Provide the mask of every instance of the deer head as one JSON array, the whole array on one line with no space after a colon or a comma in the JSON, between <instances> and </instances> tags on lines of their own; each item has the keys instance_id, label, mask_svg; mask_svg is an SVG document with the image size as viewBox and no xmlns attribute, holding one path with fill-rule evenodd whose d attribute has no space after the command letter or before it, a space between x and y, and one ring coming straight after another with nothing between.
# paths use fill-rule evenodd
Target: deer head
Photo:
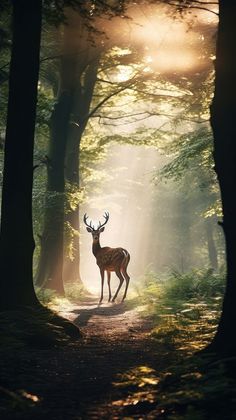
<instances>
[{"instance_id":1,"label":"deer head","mask_svg":"<svg viewBox=\"0 0 236 420\"><path fill-rule=\"evenodd\" d=\"M87 231L92 234L93 240L93 242L99 242L100 233L104 231L105 227L104 227L107 222L108 222L109 218L109 213L107 212L105 212L103 216L103 217L105 220L104 224L99 221L99 223L97 229L95 229L94 224L93 226L91 219L89 225L87 222L88 217L86 213L84 216L84 222L87 227Z\"/></svg>"}]
</instances>

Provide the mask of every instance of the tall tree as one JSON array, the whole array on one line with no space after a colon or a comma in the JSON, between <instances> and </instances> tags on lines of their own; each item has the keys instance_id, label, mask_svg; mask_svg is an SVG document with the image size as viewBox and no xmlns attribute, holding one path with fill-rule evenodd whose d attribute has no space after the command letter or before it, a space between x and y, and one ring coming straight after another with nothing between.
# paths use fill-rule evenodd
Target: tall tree
<instances>
[{"instance_id":1,"label":"tall tree","mask_svg":"<svg viewBox=\"0 0 236 420\"><path fill-rule=\"evenodd\" d=\"M30 305L38 303L33 287L32 274L32 261L34 246L32 223L32 193L33 171L33 152L38 80L42 6L42 0L13 0L13 37L10 69L8 110L6 134L2 199L1 228L0 235L0 307L9 309L18 306Z\"/></svg>"},{"instance_id":2,"label":"tall tree","mask_svg":"<svg viewBox=\"0 0 236 420\"><path fill-rule=\"evenodd\" d=\"M59 79L56 103L50 119L50 128L49 149L47 159L47 190L46 203L43 232L41 236L41 252L35 281L36 285L46 287L55 290L60 294L64 295L64 290L62 274L63 266L64 221L65 191L65 182L64 171L66 147L72 104L74 84L73 82L76 69L75 64L75 56L70 53L67 34L67 26L65 26L64 32L59 28L57 37L62 38L62 53L59 65Z\"/></svg>"},{"instance_id":3,"label":"tall tree","mask_svg":"<svg viewBox=\"0 0 236 420\"><path fill-rule=\"evenodd\" d=\"M80 140L87 122L84 117L88 112L96 79L98 58L99 54L88 40L88 32L79 15L72 11L67 11L67 23L59 29L58 34L62 41L62 49L59 67L59 87L55 107L52 114L50 125L49 150L47 164L47 196L45 212L43 233L41 237L41 252L35 281L38 286L43 286L55 290L59 293L64 294L63 277L63 244L65 197L67 196L65 188L65 172L70 192L75 197L79 190L79 151ZM79 267L79 241L78 232L79 228L78 203L74 198L71 208L66 217L72 237L73 247L73 257L71 262L68 257L64 278L71 280L80 280ZM91 55L91 51L95 53L95 59Z\"/></svg>"},{"instance_id":4,"label":"tall tree","mask_svg":"<svg viewBox=\"0 0 236 420\"><path fill-rule=\"evenodd\" d=\"M67 144L67 149L65 171L66 180L68 181L73 191L79 191L80 187L80 143L88 121L88 117L93 95L95 84L97 80L97 74L100 56L100 52L95 50L96 49L92 48L92 54L87 59L87 65L84 72L77 74L77 80L73 103L72 116L74 123L71 125ZM72 232L73 256L71 260L67 259L65 266L65 276L71 281L75 281L79 279L80 257L79 219L79 200L76 201L70 210L67 216L67 221Z\"/></svg>"},{"instance_id":5,"label":"tall tree","mask_svg":"<svg viewBox=\"0 0 236 420\"><path fill-rule=\"evenodd\" d=\"M236 341L233 327L236 322L236 311L235 307L236 295L236 204L234 197L234 193L236 182L236 147L235 143L236 139L236 127L235 123L236 113L235 99L236 93L235 81L236 67L236 47L235 42L236 30L235 26L236 12L236 3L229 0L219 0L219 22L216 55L215 66L215 89L214 96L211 108L211 121L214 137L214 150L215 168L218 178L221 192L223 212L223 220L222 225L225 237L226 247L227 275L227 281L222 313L218 329L210 348L215 351L227 354L236 354Z\"/></svg>"}]
</instances>

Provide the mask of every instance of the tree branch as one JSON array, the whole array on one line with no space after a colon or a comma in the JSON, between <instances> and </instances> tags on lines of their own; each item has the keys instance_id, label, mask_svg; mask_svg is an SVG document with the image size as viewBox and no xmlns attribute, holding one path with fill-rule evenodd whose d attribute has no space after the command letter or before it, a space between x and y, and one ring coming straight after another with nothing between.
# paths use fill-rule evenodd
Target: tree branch
<instances>
[{"instance_id":1,"label":"tree branch","mask_svg":"<svg viewBox=\"0 0 236 420\"><path fill-rule=\"evenodd\" d=\"M170 6L174 6L178 8L185 9L197 9L206 11L213 14L217 16L219 16L219 14L213 10L203 6L200 5L218 5L218 3L212 2L208 2L194 1L192 2L198 4L196 5L192 4L189 2L185 4L181 4L181 2L178 2L174 0L170 0L168 1L164 1L164 3L170 5ZM163 1L162 2L163 4Z\"/></svg>"}]
</instances>

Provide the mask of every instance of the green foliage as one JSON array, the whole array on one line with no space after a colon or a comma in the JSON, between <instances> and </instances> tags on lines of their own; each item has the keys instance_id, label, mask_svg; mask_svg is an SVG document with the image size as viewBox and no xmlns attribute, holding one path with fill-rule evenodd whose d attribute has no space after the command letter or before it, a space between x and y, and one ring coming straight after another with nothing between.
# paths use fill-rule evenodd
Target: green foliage
<instances>
[{"instance_id":1,"label":"green foliage","mask_svg":"<svg viewBox=\"0 0 236 420\"><path fill-rule=\"evenodd\" d=\"M62 22L66 22L65 8L70 7L82 16L85 21L87 26L91 31L93 28L92 23L94 18L104 13L110 18L114 16L122 14L124 10L125 2L124 0L117 0L110 2L98 0L93 1L89 4L83 0L43 0L43 6L44 16L50 24L57 25Z\"/></svg>"},{"instance_id":2,"label":"green foliage","mask_svg":"<svg viewBox=\"0 0 236 420\"><path fill-rule=\"evenodd\" d=\"M69 258L70 261L73 261L75 257L75 248L74 246L75 238L80 236L80 234L78 230L74 229L70 222L66 221L64 225L64 242L65 256Z\"/></svg>"},{"instance_id":3,"label":"green foliage","mask_svg":"<svg viewBox=\"0 0 236 420\"><path fill-rule=\"evenodd\" d=\"M198 349L202 348L209 343L217 326L224 292L225 280L224 270L223 267L220 273L213 273L212 270L195 270L189 273L183 274L177 272L173 272L165 278L161 278L152 272L147 274L143 280L144 288L143 294L141 295L148 306L148 312L154 319L153 337L167 346L180 351L185 351L189 354Z\"/></svg>"},{"instance_id":4,"label":"green foliage","mask_svg":"<svg viewBox=\"0 0 236 420\"><path fill-rule=\"evenodd\" d=\"M185 195L183 208L185 212L183 219L187 220L186 227L187 229L191 228L192 235L198 238L198 243L201 244L201 249L197 256L203 255L203 248L209 246L208 228L209 228L218 253L218 258L223 247L223 243L221 233L217 227L217 218L222 216L222 209L218 183L216 175L213 169L213 150L212 135L208 128L204 128L182 135L175 135L173 140L168 142L160 141L160 146L163 153L169 157L169 162L163 166L159 172L155 175L154 180L158 187L162 182L174 183L177 191L181 191ZM198 235L202 229L202 237ZM197 248L194 253L197 255ZM203 220L208 218L208 221Z\"/></svg>"},{"instance_id":5,"label":"green foliage","mask_svg":"<svg viewBox=\"0 0 236 420\"><path fill-rule=\"evenodd\" d=\"M52 95L52 93L50 89L45 89L40 83L38 90L37 112L36 128L36 132L37 134L41 131L42 135L46 132L47 132L51 116L55 103L55 99Z\"/></svg>"},{"instance_id":6,"label":"green foliage","mask_svg":"<svg viewBox=\"0 0 236 420\"><path fill-rule=\"evenodd\" d=\"M211 268L206 270L194 270L191 272L182 274L178 272L173 272L169 278L166 281L164 285L164 295L166 299L181 300L183 301L194 298L198 298L202 299L216 297L214 296L222 295L224 291L224 286L223 273L219 274L215 274Z\"/></svg>"},{"instance_id":7,"label":"green foliage","mask_svg":"<svg viewBox=\"0 0 236 420\"><path fill-rule=\"evenodd\" d=\"M75 283L64 283L65 293L66 297L59 297L56 292L50 289L40 288L36 288L37 297L44 306L53 311L53 313L58 313L64 309L64 308L68 311L71 306L72 308L74 300L77 304L84 298L85 292L83 285Z\"/></svg>"},{"instance_id":8,"label":"green foliage","mask_svg":"<svg viewBox=\"0 0 236 420\"><path fill-rule=\"evenodd\" d=\"M98 164L106 158L107 154L107 145L103 143L103 135L90 124L88 124L85 132L82 138L80 148L80 171L81 181L83 196L83 202L86 197L88 192L98 190L101 184L105 178L109 176L105 170L98 168Z\"/></svg>"},{"instance_id":9,"label":"green foliage","mask_svg":"<svg viewBox=\"0 0 236 420\"><path fill-rule=\"evenodd\" d=\"M66 203L65 214L67 214L77 209L79 205L83 203L85 200L85 192L84 188L79 188L77 184L73 184L68 182L66 184Z\"/></svg>"},{"instance_id":10,"label":"green foliage","mask_svg":"<svg viewBox=\"0 0 236 420\"><path fill-rule=\"evenodd\" d=\"M144 296L147 296L160 299L165 303L170 302L175 303L176 300L182 304L192 299L197 300L212 299L223 296L225 287L225 270L223 266L217 274L211 269L193 270L187 273L181 273L177 271L173 271L165 276L161 276L151 271L147 273L141 281L144 286Z\"/></svg>"},{"instance_id":11,"label":"green foliage","mask_svg":"<svg viewBox=\"0 0 236 420\"><path fill-rule=\"evenodd\" d=\"M176 301L180 306L188 301L193 300L209 300L223 296L225 287L225 270L223 266L218 273L214 273L212 269L193 270L187 273L181 273L176 270L161 276L151 271L147 273L141 281L139 288L141 294L141 287L143 287L144 299L153 297L153 303L157 298L163 305L170 303L176 306Z\"/></svg>"},{"instance_id":12,"label":"green foliage","mask_svg":"<svg viewBox=\"0 0 236 420\"><path fill-rule=\"evenodd\" d=\"M87 295L88 292L84 289L83 285L74 283L66 283L65 286L65 290L67 299L71 302L76 302L77 305L82 299L83 301L84 296Z\"/></svg>"},{"instance_id":13,"label":"green foliage","mask_svg":"<svg viewBox=\"0 0 236 420\"><path fill-rule=\"evenodd\" d=\"M187 172L195 170L198 172L203 170L209 172L213 167L213 158L212 154L213 150L213 143L212 134L208 128L204 127L181 135L177 134L173 137L171 142L165 143L161 141L159 145L161 150L168 156L172 157L171 162L165 165L160 172L161 177L177 180L181 179ZM213 171L211 173L212 181L215 180L215 175Z\"/></svg>"}]
</instances>

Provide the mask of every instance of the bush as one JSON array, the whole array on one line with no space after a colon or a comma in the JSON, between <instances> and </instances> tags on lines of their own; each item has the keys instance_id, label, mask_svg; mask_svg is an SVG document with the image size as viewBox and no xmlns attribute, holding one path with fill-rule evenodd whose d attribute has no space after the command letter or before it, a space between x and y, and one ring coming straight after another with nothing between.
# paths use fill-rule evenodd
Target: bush
<instances>
[{"instance_id":1,"label":"bush","mask_svg":"<svg viewBox=\"0 0 236 420\"><path fill-rule=\"evenodd\" d=\"M170 278L167 279L164 285L164 294L166 298L180 300L187 300L195 298L199 298L203 299L212 298L218 296L222 296L224 292L225 282L224 277L222 273L219 274L213 273L212 269L205 270L194 270L188 273L183 274L178 272L173 272Z\"/></svg>"},{"instance_id":2,"label":"bush","mask_svg":"<svg viewBox=\"0 0 236 420\"><path fill-rule=\"evenodd\" d=\"M223 268L219 273L215 273L210 269L201 270L193 270L187 273L180 273L176 271L173 271L169 274L160 276L157 274L151 271L146 274L137 287L140 296L142 296L146 303L157 301L163 304L173 306L175 307L191 300L203 301L220 298L223 296L225 287L225 274Z\"/></svg>"},{"instance_id":3,"label":"bush","mask_svg":"<svg viewBox=\"0 0 236 420\"><path fill-rule=\"evenodd\" d=\"M217 274L205 269L206 270L194 270L188 273L180 273L175 271L165 277L161 278L153 272L147 273L142 283L143 287L142 297L147 306L146 315L153 318L153 327L152 336L160 343L164 344L167 349L170 346L181 351L186 351L190 354L197 349L204 348L209 342L214 334L218 323L225 284L223 270Z\"/></svg>"}]
</instances>

